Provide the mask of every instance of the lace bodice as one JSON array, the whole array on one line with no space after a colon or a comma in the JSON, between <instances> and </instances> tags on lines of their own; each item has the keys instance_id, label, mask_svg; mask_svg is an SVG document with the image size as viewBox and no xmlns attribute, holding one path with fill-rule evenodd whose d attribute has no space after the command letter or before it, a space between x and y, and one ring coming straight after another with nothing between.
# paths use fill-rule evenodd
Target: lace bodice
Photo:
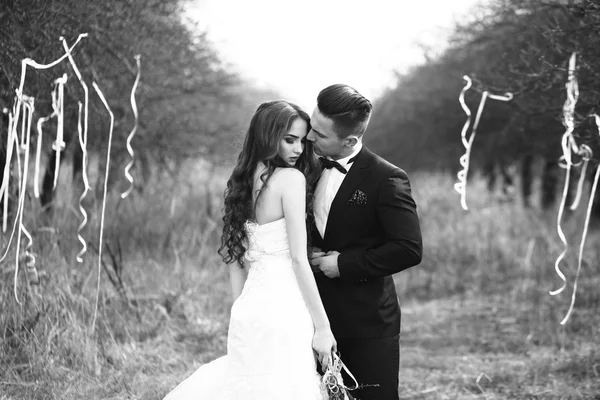
<instances>
[{"instance_id":1,"label":"lace bodice","mask_svg":"<svg viewBox=\"0 0 600 400\"><path fill-rule=\"evenodd\" d=\"M289 244L287 235L285 219L281 218L272 222L260 225L252 221L246 221L245 226L248 238L249 247L245 255L246 260L250 262L254 262L261 256L267 255L276 256L285 256L289 255Z\"/></svg>"},{"instance_id":2,"label":"lace bodice","mask_svg":"<svg viewBox=\"0 0 600 400\"><path fill-rule=\"evenodd\" d=\"M245 224L248 240L248 249L244 256L248 270L248 276L245 284L244 291L254 287L270 286L272 290L298 290L290 255L285 219L281 219L260 225L249 220Z\"/></svg>"}]
</instances>

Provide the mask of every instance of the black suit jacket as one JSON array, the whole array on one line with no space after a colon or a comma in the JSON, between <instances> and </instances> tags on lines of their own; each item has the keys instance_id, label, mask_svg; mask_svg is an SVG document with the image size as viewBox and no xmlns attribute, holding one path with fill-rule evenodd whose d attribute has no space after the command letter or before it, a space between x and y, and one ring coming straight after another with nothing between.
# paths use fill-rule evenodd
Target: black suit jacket
<instances>
[{"instance_id":1,"label":"black suit jacket","mask_svg":"<svg viewBox=\"0 0 600 400\"><path fill-rule=\"evenodd\" d=\"M311 229L312 245L326 251L335 250L341 253L338 258L340 277L331 279L320 273L315 274L318 288L336 338L373 338L395 336L400 332L400 311L394 283L391 275L420 263L422 254L422 242L419 221L408 178L404 171L376 155L363 146L334 198L328 218L324 238L320 235L313 222Z\"/></svg>"}]
</instances>

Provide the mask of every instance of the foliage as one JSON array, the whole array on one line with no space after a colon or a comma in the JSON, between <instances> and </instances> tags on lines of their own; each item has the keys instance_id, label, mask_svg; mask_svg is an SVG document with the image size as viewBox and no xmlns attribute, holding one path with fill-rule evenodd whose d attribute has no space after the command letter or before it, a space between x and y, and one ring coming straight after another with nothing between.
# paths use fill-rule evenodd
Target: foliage
<instances>
[{"instance_id":1,"label":"foliage","mask_svg":"<svg viewBox=\"0 0 600 400\"><path fill-rule=\"evenodd\" d=\"M234 151L221 143L231 143L244 127L259 101L275 96L271 93L255 89L229 70L205 34L184 16L185 3L179 0L114 0L102 1L80 0L16 0L3 3L0 18L0 106L10 108L21 76L21 59L30 58L40 63L50 63L64 54L61 37L71 46L81 32L89 35L73 50L73 56L90 90L90 121L88 150L105 159L110 117L90 84L95 81L102 90L115 116L114 140L111 152L113 173L130 158L125 149L126 139L134 125L130 95L137 71L134 55L141 54L141 79L136 95L139 118L139 128L132 144L136 154L136 166L133 171L139 181L158 168L175 171L185 159L193 157L230 158ZM66 59L54 68L43 70L28 68L24 93L36 98L36 119L50 114L52 82L64 73L68 75L66 91L65 139L74 153L80 152L77 137L77 101L84 101L84 92L69 63ZM6 128L0 131L4 145ZM46 141L46 152L50 154L50 141Z\"/></svg>"},{"instance_id":2,"label":"foliage","mask_svg":"<svg viewBox=\"0 0 600 400\"><path fill-rule=\"evenodd\" d=\"M579 67L577 73L580 85L580 96L577 108L577 126L575 133L579 141L588 143L596 150L600 150L598 133L588 117L599 104L600 60L598 53L600 21L600 5L590 0L577 1L570 5L554 1L520 0L503 0L489 3L474 10L469 20L457 25L448 47L440 56L398 77L397 87L388 91L377 103L372 128L372 146L388 156L391 160L412 168L439 169L459 169L458 158L464 151L459 137L466 117L457 100L464 83L462 76L466 74L474 80L474 87L466 94L466 101L474 117L482 92L487 91L493 94L514 93L514 100L508 104L489 100L483 112L472 155L476 166L492 161L508 163L518 160L525 154L535 154L556 159L560 153L560 138L565 129L561 126L562 108L566 98L565 87L568 60L572 52L577 52Z\"/></svg>"}]
</instances>

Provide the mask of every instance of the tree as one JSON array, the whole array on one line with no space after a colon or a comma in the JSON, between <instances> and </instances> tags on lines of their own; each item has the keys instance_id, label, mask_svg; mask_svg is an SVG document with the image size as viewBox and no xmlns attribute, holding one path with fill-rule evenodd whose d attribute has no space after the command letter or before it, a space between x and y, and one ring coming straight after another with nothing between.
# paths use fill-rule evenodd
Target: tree
<instances>
[{"instance_id":1,"label":"tree","mask_svg":"<svg viewBox=\"0 0 600 400\"><path fill-rule=\"evenodd\" d=\"M141 79L136 95L139 114L139 127L133 142L138 168L149 170L152 164L166 167L185 158L210 153L216 144L214 138L217 132L224 136L235 134L222 116L235 102L229 88L240 84L240 79L227 71L205 33L199 32L182 15L183 6L179 0L109 0L101 2L86 0L13 0L4 5L0 14L0 103L10 108L20 79L22 58L31 58L41 63L49 63L65 53L59 38L64 37L71 46L81 32L89 35L73 50L73 57L90 91L90 106L88 152L106 154L109 125L108 114L90 84L95 81L103 92L115 116L113 147L111 151L115 168L129 161L125 143L134 124L130 95L137 71L134 55L141 54ZM77 136L77 101L84 102L84 93L71 65L66 60L54 68L46 70L28 70L24 93L36 99L36 118L51 114L51 83L65 72L69 76L66 88L65 141L77 159L81 158ZM52 162L51 144L45 143L48 161ZM48 166L46 180L53 180L54 169ZM45 202L51 201L52 196L45 195Z\"/></svg>"},{"instance_id":2,"label":"tree","mask_svg":"<svg viewBox=\"0 0 600 400\"><path fill-rule=\"evenodd\" d=\"M394 161L412 168L459 170L458 158L464 151L458 137L467 116L459 106L458 97L463 85L462 77L465 73L473 79L473 89L466 94L465 99L474 116L482 92L500 93L509 92L514 93L514 100L506 104L488 101L482 116L472 154L472 165L490 170L490 163L513 163L533 155L556 161L562 152L560 142L565 129L562 125L562 111L566 96L565 88L568 60L573 52L577 52L580 95L576 110L576 126L574 134L578 143L592 146L596 162L600 153L598 132L587 124L600 101L599 92L600 75L597 71L600 60L597 50L599 44L600 6L593 1L557 2L543 2L535 0L502 0L480 7L472 19L456 26L447 50L441 55L399 77L396 88L385 94L376 106L372 135L373 147L380 149Z\"/></svg>"}]
</instances>

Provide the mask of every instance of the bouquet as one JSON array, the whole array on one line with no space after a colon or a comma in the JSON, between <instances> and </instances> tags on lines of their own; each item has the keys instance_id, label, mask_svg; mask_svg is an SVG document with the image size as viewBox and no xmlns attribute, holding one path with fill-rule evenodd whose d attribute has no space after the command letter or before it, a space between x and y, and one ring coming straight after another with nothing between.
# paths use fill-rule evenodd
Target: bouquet
<instances>
[{"instance_id":1,"label":"bouquet","mask_svg":"<svg viewBox=\"0 0 600 400\"><path fill-rule=\"evenodd\" d=\"M359 386L355 378L342 361L338 354L332 351L332 356L321 379L321 392L322 390L324 400L355 400L355 398L351 395L349 391L357 389ZM344 385L341 372L343 368L349 376L354 380L355 385L353 388L349 388Z\"/></svg>"}]
</instances>

